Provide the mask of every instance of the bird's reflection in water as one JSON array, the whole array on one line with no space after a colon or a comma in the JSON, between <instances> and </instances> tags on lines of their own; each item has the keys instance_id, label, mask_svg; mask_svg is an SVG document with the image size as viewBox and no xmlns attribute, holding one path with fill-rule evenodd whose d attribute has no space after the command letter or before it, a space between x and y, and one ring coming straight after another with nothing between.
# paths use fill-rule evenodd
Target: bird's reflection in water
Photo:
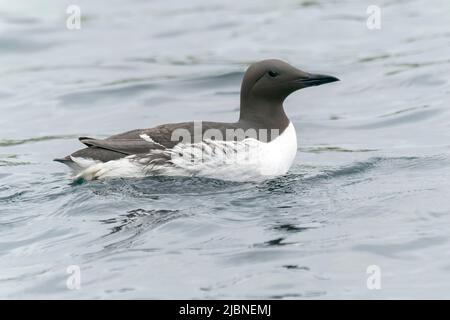
<instances>
[{"instance_id":1,"label":"bird's reflection in water","mask_svg":"<svg viewBox=\"0 0 450 320\"><path fill-rule=\"evenodd\" d=\"M128 211L124 214L112 218L100 220L101 223L112 225L108 232L95 240L96 245L102 245L100 250L85 255L86 259L90 259L94 260L122 252L153 252L159 249L153 247L141 246L139 239L148 232L168 222L181 217L186 216L186 213L182 213L178 210L168 210L164 209L156 210L148 210L140 208Z\"/></svg>"},{"instance_id":2,"label":"bird's reflection in water","mask_svg":"<svg viewBox=\"0 0 450 320\"><path fill-rule=\"evenodd\" d=\"M183 215L177 210L169 210L165 209L159 210L147 210L139 208L128 211L124 214L110 219L101 220L102 223L109 224L113 225L110 232L107 236L117 233L130 231L136 235L144 231L155 227L163 224L169 221L177 218Z\"/></svg>"}]
</instances>

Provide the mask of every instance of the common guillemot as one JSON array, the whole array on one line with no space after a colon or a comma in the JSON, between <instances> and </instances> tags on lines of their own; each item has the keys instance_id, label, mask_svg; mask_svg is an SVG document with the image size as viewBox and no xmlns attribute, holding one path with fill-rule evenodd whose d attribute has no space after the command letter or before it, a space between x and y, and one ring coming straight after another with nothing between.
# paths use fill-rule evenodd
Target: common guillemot
<instances>
[{"instance_id":1,"label":"common guillemot","mask_svg":"<svg viewBox=\"0 0 450 320\"><path fill-rule=\"evenodd\" d=\"M111 177L136 177L152 175L172 175L191 176L196 175L227 180L243 181L285 174L291 166L297 151L297 139L295 129L284 112L283 102L292 92L307 87L338 81L336 77L303 72L283 61L275 59L269 59L252 64L245 73L241 87L239 121L231 123L199 121L165 124L147 129L138 129L115 135L105 139L96 139L85 137L78 138L87 148L79 150L64 158L54 160L68 165L79 172L77 176L89 180Z\"/></svg>"}]
</instances>

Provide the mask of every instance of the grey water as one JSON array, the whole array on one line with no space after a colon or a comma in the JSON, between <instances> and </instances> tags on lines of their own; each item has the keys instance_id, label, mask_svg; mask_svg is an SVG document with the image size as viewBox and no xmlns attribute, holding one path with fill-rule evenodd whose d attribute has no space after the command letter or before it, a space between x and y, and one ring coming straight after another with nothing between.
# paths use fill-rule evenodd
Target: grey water
<instances>
[{"instance_id":1,"label":"grey water","mask_svg":"<svg viewBox=\"0 0 450 320\"><path fill-rule=\"evenodd\" d=\"M0 298L77 299L166 298L219 299L345 299L450 298L450 2L446 0L365 0L220 1L216 0L172 1L65 0L13 1L0 0ZM187 120L235 121L238 115L240 81L248 64L266 58L281 58L304 70L338 76L341 82L298 91L287 99L284 108L297 130L299 145L296 160L287 175L261 182L236 183L199 178L153 177L142 179L112 179L74 185L69 169L51 159L64 156L81 147L77 136L103 137L128 130ZM68 5L78 5L81 10L81 29L69 30L66 25ZM381 8L381 29L367 28L367 7L374 4ZM76 265L79 287L70 286L75 275L70 267Z\"/></svg>"}]
</instances>

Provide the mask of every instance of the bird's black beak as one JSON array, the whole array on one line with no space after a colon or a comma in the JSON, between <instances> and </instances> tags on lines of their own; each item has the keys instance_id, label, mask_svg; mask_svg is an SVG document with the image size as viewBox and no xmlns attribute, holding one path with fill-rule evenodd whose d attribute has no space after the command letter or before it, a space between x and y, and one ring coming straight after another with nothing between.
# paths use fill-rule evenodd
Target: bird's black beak
<instances>
[{"instance_id":1,"label":"bird's black beak","mask_svg":"<svg viewBox=\"0 0 450 320\"><path fill-rule=\"evenodd\" d=\"M303 88L312 86L316 86L320 85L337 81L341 81L337 78L332 76L327 75L313 74L307 73L303 76L295 80L295 83L299 85Z\"/></svg>"}]
</instances>

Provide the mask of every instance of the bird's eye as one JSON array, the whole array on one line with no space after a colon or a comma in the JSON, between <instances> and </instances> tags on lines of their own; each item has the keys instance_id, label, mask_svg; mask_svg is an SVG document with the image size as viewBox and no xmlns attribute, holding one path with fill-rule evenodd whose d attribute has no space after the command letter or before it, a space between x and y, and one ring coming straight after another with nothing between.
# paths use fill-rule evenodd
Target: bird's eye
<instances>
[{"instance_id":1,"label":"bird's eye","mask_svg":"<svg viewBox=\"0 0 450 320\"><path fill-rule=\"evenodd\" d=\"M269 72L268 70L268 74L270 77L274 77L273 78L278 76L279 74L278 72L270 70Z\"/></svg>"}]
</instances>

